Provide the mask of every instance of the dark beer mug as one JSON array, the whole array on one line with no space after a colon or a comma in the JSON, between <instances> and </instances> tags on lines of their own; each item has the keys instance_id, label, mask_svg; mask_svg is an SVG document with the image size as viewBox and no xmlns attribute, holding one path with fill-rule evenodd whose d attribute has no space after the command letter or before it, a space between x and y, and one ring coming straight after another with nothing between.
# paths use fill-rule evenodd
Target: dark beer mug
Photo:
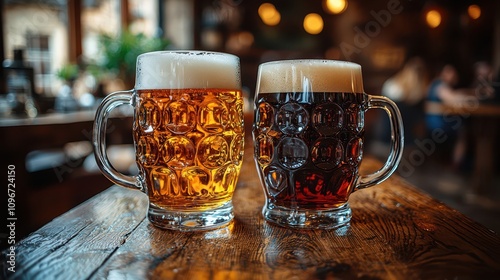
<instances>
[{"instance_id":1,"label":"dark beer mug","mask_svg":"<svg viewBox=\"0 0 500 280\"><path fill-rule=\"evenodd\" d=\"M297 228L335 228L347 224L351 217L351 211L348 201L349 195L354 191L375 185L388 178L397 167L401 158L403 146L403 128L400 113L396 105L387 98L364 93L360 65L348 62L328 60L290 60L264 63L259 66L256 89L255 104L255 118L253 129L255 160L266 198L262 213L266 220L280 225ZM359 175L358 171L363 155L364 131L364 118L365 110L379 108L386 111L391 121L391 149L386 164L375 173L367 175Z\"/></svg>"}]
</instances>

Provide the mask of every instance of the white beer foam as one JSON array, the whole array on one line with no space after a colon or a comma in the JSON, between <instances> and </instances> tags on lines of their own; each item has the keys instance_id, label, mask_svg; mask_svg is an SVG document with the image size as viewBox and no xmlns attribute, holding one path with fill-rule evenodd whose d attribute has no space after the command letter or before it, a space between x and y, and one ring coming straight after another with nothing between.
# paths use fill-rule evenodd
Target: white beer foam
<instances>
[{"instance_id":1,"label":"white beer foam","mask_svg":"<svg viewBox=\"0 0 500 280\"><path fill-rule=\"evenodd\" d=\"M213 52L195 51L161 51L159 52L152 52L140 55L137 60L137 65L135 89L174 89L197 88L241 89L240 68L239 58L233 55Z\"/></svg>"},{"instance_id":2,"label":"white beer foam","mask_svg":"<svg viewBox=\"0 0 500 280\"><path fill-rule=\"evenodd\" d=\"M258 72L257 93L299 92L345 92L364 93L361 68L359 64L349 62L332 60L308 59L303 60L292 60L276 61L260 64Z\"/></svg>"}]
</instances>

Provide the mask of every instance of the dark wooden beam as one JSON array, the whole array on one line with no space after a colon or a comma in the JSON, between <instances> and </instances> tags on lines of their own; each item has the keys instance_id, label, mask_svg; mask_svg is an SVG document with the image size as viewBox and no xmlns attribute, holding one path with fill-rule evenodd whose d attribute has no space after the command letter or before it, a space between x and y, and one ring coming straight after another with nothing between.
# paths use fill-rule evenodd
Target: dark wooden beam
<instances>
[{"instance_id":1,"label":"dark wooden beam","mask_svg":"<svg viewBox=\"0 0 500 280\"><path fill-rule=\"evenodd\" d=\"M67 5L68 21L69 43L69 63L77 63L82 55L82 41L81 22L82 0L68 0Z\"/></svg>"},{"instance_id":2,"label":"dark wooden beam","mask_svg":"<svg viewBox=\"0 0 500 280\"><path fill-rule=\"evenodd\" d=\"M201 30L202 32L201 22L203 11L203 5L204 1L194 1L193 5L194 11L194 25L193 23L194 29L194 48L196 49L200 49L201 47Z\"/></svg>"},{"instance_id":3,"label":"dark wooden beam","mask_svg":"<svg viewBox=\"0 0 500 280\"><path fill-rule=\"evenodd\" d=\"M120 9L121 27L121 31L124 31L128 29L131 21L129 9L129 5L128 0L120 0Z\"/></svg>"},{"instance_id":4,"label":"dark wooden beam","mask_svg":"<svg viewBox=\"0 0 500 280\"><path fill-rule=\"evenodd\" d=\"M0 63L4 63L3 62L5 58L4 41L3 23L4 23L3 15L4 7L4 1L0 0L0 7L2 12L0 12ZM6 79L4 75L3 67L0 67L0 94L8 93L7 92L7 88Z\"/></svg>"},{"instance_id":5,"label":"dark wooden beam","mask_svg":"<svg viewBox=\"0 0 500 280\"><path fill-rule=\"evenodd\" d=\"M497 1L495 7L494 26L493 30L494 32L493 37L494 35L493 42L493 65L492 65L494 73L493 74L497 82L500 78L500 2Z\"/></svg>"},{"instance_id":6,"label":"dark wooden beam","mask_svg":"<svg viewBox=\"0 0 500 280\"><path fill-rule=\"evenodd\" d=\"M154 35L161 38L164 37L165 31L165 26L164 28L165 22L165 13L164 8L165 10L165 5L164 1L166 0L157 0L158 14L157 29Z\"/></svg>"}]
</instances>

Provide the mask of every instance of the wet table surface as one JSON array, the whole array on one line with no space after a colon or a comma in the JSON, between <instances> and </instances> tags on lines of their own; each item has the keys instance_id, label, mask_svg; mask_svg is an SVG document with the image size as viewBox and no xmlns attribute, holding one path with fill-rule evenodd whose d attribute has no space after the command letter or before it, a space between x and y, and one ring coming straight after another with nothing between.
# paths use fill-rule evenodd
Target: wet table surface
<instances>
[{"instance_id":1,"label":"wet table surface","mask_svg":"<svg viewBox=\"0 0 500 280\"><path fill-rule=\"evenodd\" d=\"M139 191L113 186L54 220L15 245L15 274L9 271L9 249L1 253L2 278L15 279L391 279L500 279L500 239L497 234L429 196L395 175L380 185L353 193L350 199L353 215L350 225L334 230L300 230L278 227L264 221L261 215L264 197L250 152L247 152L234 199L235 219L229 226L212 231L202 232L179 232L157 229L146 220L147 197ZM362 165L363 174L375 170L380 166L380 162L366 157Z\"/></svg>"}]
</instances>

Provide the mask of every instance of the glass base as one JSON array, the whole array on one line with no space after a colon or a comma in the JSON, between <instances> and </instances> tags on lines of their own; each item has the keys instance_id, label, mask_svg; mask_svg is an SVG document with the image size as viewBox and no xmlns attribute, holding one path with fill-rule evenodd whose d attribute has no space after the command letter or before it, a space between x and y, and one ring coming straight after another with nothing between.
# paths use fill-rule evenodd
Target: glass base
<instances>
[{"instance_id":1,"label":"glass base","mask_svg":"<svg viewBox=\"0 0 500 280\"><path fill-rule=\"evenodd\" d=\"M225 226L232 220L234 216L232 203L228 202L220 207L215 209L197 212L193 211L189 211L167 210L156 206L150 203L148 211L148 218L151 223L157 227L170 230L187 231L202 231L216 229Z\"/></svg>"},{"instance_id":2,"label":"glass base","mask_svg":"<svg viewBox=\"0 0 500 280\"><path fill-rule=\"evenodd\" d=\"M319 211L311 211L297 210L280 207L269 207L270 205L265 206L262 212L265 219L270 222L286 227L306 229L332 229L344 226L349 224L352 215L350 205L347 203L340 207L335 209Z\"/></svg>"}]
</instances>

